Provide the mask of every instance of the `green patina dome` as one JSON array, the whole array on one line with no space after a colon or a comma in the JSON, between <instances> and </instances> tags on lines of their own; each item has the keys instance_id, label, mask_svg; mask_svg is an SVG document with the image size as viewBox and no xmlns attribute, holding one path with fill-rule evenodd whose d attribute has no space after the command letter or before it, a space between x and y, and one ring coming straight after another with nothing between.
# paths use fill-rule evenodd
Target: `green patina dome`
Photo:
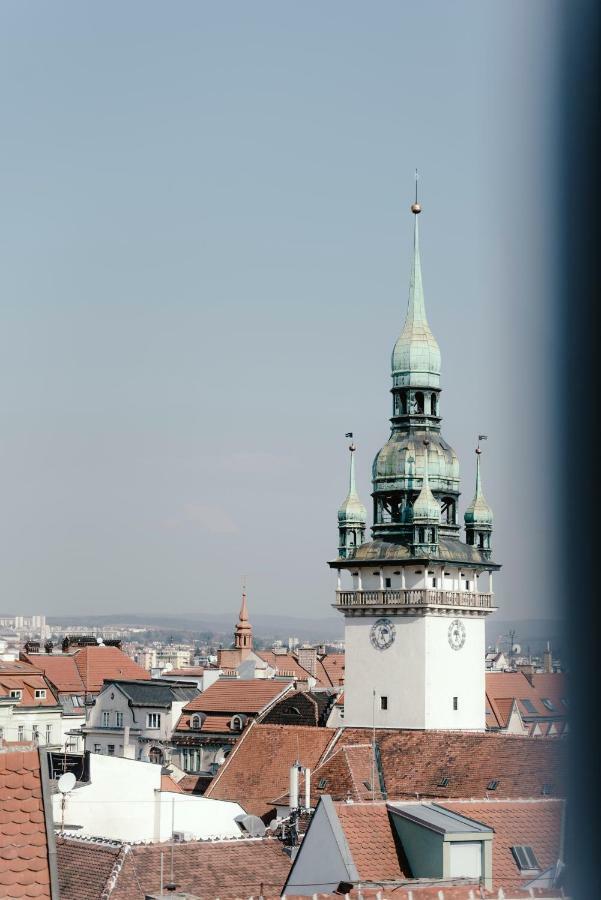
<instances>
[{"instance_id":1,"label":"green patina dome","mask_svg":"<svg viewBox=\"0 0 601 900\"><path fill-rule=\"evenodd\" d=\"M418 385L422 387L438 387L440 382L441 358L439 346L429 326L426 315L420 262L417 217L415 223L414 251L407 313L403 329L394 347L391 362L394 385Z\"/></svg>"},{"instance_id":2,"label":"green patina dome","mask_svg":"<svg viewBox=\"0 0 601 900\"><path fill-rule=\"evenodd\" d=\"M393 432L386 444L382 447L375 457L372 468L372 477L375 490L406 490L419 489L424 475L425 465L425 448L423 442L423 435L399 432ZM430 443L428 459L430 487L437 491L458 491L460 482L458 457L455 452L440 434L429 433Z\"/></svg>"}]
</instances>

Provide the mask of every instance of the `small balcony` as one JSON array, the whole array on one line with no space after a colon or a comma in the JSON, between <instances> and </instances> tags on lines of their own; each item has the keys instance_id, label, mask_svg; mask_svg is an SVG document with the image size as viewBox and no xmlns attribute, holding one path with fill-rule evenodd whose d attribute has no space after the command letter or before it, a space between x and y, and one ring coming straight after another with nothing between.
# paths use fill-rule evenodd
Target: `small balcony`
<instances>
[{"instance_id":1,"label":"small balcony","mask_svg":"<svg viewBox=\"0 0 601 900\"><path fill-rule=\"evenodd\" d=\"M351 591L337 590L335 607L340 608L373 607L427 607L431 606L442 607L462 607L474 609L494 609L494 594L469 591L456 591L429 589L410 589L392 590L361 590Z\"/></svg>"}]
</instances>

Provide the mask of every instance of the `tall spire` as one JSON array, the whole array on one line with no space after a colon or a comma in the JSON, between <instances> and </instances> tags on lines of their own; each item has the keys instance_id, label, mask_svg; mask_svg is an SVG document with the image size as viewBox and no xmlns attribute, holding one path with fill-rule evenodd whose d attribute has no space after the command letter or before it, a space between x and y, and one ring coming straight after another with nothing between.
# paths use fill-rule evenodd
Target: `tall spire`
<instances>
[{"instance_id":1,"label":"tall spire","mask_svg":"<svg viewBox=\"0 0 601 900\"><path fill-rule=\"evenodd\" d=\"M434 524L438 524L440 520L440 504L434 496L430 488L429 481L429 447L430 443L428 440L424 440L425 451L424 456L424 473L420 492L414 503L412 511L412 519L414 523L418 522L422 523L427 522Z\"/></svg>"},{"instance_id":2,"label":"tall spire","mask_svg":"<svg viewBox=\"0 0 601 900\"><path fill-rule=\"evenodd\" d=\"M407 312L402 331L394 347L392 357L393 386L412 385L419 387L439 387L441 361L439 347L430 329L426 315L421 266L418 217L423 208L417 201L417 179L416 181L416 202L412 204L411 210L414 215L413 253L410 280Z\"/></svg>"}]
</instances>

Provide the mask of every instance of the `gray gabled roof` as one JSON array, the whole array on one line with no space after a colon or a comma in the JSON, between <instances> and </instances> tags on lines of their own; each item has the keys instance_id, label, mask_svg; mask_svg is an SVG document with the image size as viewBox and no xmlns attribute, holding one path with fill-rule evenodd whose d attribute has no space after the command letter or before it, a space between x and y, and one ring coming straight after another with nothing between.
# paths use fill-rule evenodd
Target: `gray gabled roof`
<instances>
[{"instance_id":1,"label":"gray gabled roof","mask_svg":"<svg viewBox=\"0 0 601 900\"><path fill-rule=\"evenodd\" d=\"M188 702L196 697L199 693L197 687L188 683L175 683L157 679L153 680L128 681L114 680L105 683L106 686L115 685L130 701L133 706L163 707L168 708L175 702L181 701Z\"/></svg>"},{"instance_id":2,"label":"gray gabled roof","mask_svg":"<svg viewBox=\"0 0 601 900\"><path fill-rule=\"evenodd\" d=\"M388 803L388 809L394 815L399 815L435 832L442 834L472 833L477 834L492 833L492 829L484 824L451 811L434 803Z\"/></svg>"}]
</instances>

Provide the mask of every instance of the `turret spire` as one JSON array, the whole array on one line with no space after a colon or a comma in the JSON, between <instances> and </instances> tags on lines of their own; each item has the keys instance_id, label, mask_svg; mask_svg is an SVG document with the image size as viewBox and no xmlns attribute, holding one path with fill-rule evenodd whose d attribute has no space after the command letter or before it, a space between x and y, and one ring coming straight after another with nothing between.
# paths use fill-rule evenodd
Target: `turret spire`
<instances>
[{"instance_id":1,"label":"turret spire","mask_svg":"<svg viewBox=\"0 0 601 900\"><path fill-rule=\"evenodd\" d=\"M478 444L475 451L476 455L476 477L474 498L466 510L464 516L467 543L478 547L486 557L490 556L493 516L492 511L486 500L482 489L480 463L481 454L480 441L487 439L485 435L479 435Z\"/></svg>"},{"instance_id":2,"label":"turret spire","mask_svg":"<svg viewBox=\"0 0 601 900\"><path fill-rule=\"evenodd\" d=\"M341 506L338 512L339 542L339 556L345 558L353 555L356 547L363 543L367 516L366 510L359 498L356 487L355 478L355 457L356 447L352 442L349 446L350 459L349 472L349 485L347 497ZM347 433L346 437L353 437L352 433Z\"/></svg>"}]
</instances>

